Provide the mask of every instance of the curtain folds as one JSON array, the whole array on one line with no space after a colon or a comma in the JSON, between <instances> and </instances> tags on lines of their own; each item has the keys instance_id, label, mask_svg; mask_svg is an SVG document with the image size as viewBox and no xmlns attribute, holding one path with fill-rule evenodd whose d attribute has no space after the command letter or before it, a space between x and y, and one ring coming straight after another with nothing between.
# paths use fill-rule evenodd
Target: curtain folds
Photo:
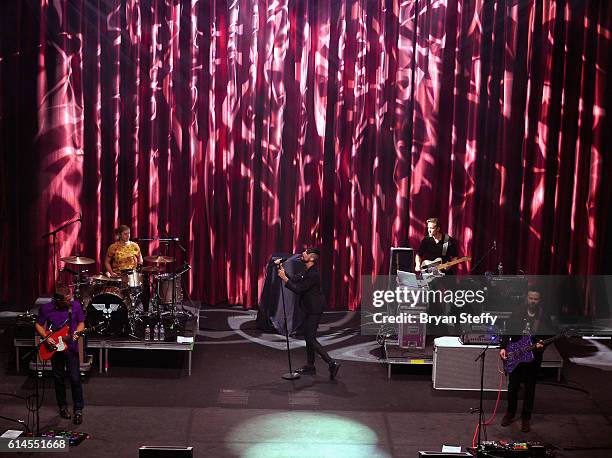
<instances>
[{"instance_id":1,"label":"curtain folds","mask_svg":"<svg viewBox=\"0 0 612 458\"><path fill-rule=\"evenodd\" d=\"M321 246L323 284L332 307L354 309L359 306L362 276L387 273L390 246L417 246L429 217L437 215L460 244L462 254L481 257L495 240L500 251L483 266L492 269L501 259L507 272L548 273L603 273L612 177L606 150L610 145L612 5L605 1L494 0L99 0L45 1L21 0L0 5L2 36L0 60L0 229L1 298L5 301L27 301L51 289L51 246L39 237L82 211L83 221L58 234L59 256L79 253L97 259L97 271L117 224L128 224L139 238L179 236L188 253L176 255L192 265L188 280L191 296L209 303L256 305L270 253ZM145 255L165 250L156 242L140 242Z\"/></svg>"}]
</instances>

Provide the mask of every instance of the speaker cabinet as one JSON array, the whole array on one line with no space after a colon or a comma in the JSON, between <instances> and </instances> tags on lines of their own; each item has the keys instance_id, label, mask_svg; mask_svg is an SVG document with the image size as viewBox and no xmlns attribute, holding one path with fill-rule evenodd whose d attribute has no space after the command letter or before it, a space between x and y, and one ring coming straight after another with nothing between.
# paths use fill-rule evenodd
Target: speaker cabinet
<instances>
[{"instance_id":1,"label":"speaker cabinet","mask_svg":"<svg viewBox=\"0 0 612 458\"><path fill-rule=\"evenodd\" d=\"M193 447L167 446L141 446L139 449L139 458L193 458Z\"/></svg>"},{"instance_id":2,"label":"speaker cabinet","mask_svg":"<svg viewBox=\"0 0 612 458\"><path fill-rule=\"evenodd\" d=\"M433 371L432 372L433 388L441 390L480 390L481 361L476 359L486 346L482 345L462 345L458 337L445 336L434 339ZM484 391L498 391L500 383L500 376L502 379L502 390L507 390L507 377L499 372L499 347L491 345L486 352L484 372Z\"/></svg>"}]
</instances>

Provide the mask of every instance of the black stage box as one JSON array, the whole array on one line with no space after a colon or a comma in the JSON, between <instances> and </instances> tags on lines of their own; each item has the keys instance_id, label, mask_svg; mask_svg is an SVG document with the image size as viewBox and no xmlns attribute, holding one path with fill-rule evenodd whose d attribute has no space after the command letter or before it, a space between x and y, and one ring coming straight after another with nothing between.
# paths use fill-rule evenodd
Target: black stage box
<instances>
[{"instance_id":1,"label":"black stage box","mask_svg":"<svg viewBox=\"0 0 612 458\"><path fill-rule=\"evenodd\" d=\"M194 455L193 451L193 447L169 446L141 446L139 449L139 458L193 458Z\"/></svg>"}]
</instances>

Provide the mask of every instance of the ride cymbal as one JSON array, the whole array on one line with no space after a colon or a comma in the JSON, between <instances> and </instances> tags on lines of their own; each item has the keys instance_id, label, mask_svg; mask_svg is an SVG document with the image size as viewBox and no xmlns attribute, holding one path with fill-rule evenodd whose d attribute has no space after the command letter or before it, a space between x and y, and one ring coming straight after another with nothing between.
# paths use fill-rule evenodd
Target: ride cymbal
<instances>
[{"instance_id":1,"label":"ride cymbal","mask_svg":"<svg viewBox=\"0 0 612 458\"><path fill-rule=\"evenodd\" d=\"M66 257L60 258L60 261L62 261L66 263L78 265L86 265L95 263L95 260L87 257L77 256L68 256L70 257Z\"/></svg>"},{"instance_id":2,"label":"ride cymbal","mask_svg":"<svg viewBox=\"0 0 612 458\"><path fill-rule=\"evenodd\" d=\"M159 256L148 256L143 258L145 262L158 263L169 263L174 262L174 258L173 257L165 256L157 255Z\"/></svg>"}]
</instances>

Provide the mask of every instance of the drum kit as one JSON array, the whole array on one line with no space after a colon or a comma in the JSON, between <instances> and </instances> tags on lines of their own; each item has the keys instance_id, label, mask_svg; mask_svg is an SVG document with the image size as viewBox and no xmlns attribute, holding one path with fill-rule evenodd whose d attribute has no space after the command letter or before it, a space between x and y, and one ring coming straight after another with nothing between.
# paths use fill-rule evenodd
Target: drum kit
<instances>
[{"instance_id":1,"label":"drum kit","mask_svg":"<svg viewBox=\"0 0 612 458\"><path fill-rule=\"evenodd\" d=\"M119 276L113 277L103 273L88 275L84 267L95 263L94 259L81 256L72 256L59 259L75 268L65 267L62 271L71 275L70 287L72 286L74 299L79 301L83 306L88 326L96 326L99 334L107 336L129 336L138 339L145 326L164 323L170 328L177 326L182 315L191 315L183 310L178 310L177 305L183 304L182 275L191 268L187 263L174 272L167 273L165 267L176 260L172 257L159 255L143 257L144 261L152 265L121 271Z\"/></svg>"}]
</instances>

